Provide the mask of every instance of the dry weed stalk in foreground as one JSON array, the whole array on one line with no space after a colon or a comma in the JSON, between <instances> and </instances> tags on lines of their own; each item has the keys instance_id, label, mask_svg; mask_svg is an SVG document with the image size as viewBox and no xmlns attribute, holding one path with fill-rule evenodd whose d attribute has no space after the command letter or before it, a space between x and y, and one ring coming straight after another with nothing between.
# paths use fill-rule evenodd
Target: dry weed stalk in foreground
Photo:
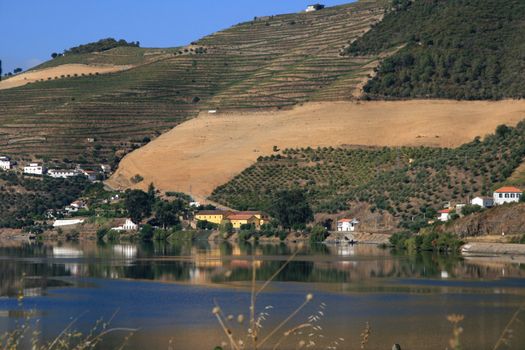
<instances>
[{"instance_id":1,"label":"dry weed stalk in foreground","mask_svg":"<svg viewBox=\"0 0 525 350\"><path fill-rule=\"evenodd\" d=\"M459 325L464 319L464 315L454 314L452 314L447 317L447 319L453 326L452 334L452 338L449 340L449 344L452 350L461 350L460 337L463 332L463 328Z\"/></svg>"},{"instance_id":2,"label":"dry weed stalk in foreground","mask_svg":"<svg viewBox=\"0 0 525 350\"><path fill-rule=\"evenodd\" d=\"M232 350L242 350L249 349L256 350L266 348L275 350L280 349L282 344L296 341L295 349L308 348L325 348L331 350L336 349L345 341L344 337L329 341L322 332L323 328L319 323L324 318L326 306L325 302L320 304L317 311L308 317L306 321L282 331L290 322L296 316L314 299L313 294L308 293L302 303L276 326L262 338L260 333L263 327L263 322L270 316L269 311L274 307L266 306L263 311L257 314L256 309L257 297L271 282L296 256L299 252L295 252L276 272L257 289L256 281L257 263L256 256L252 256L251 294L249 312L250 317L247 332L234 333L233 328L230 322L236 318L232 315L226 316L217 302L212 311L228 340L215 349L221 349L229 345ZM362 350L366 344L371 331L368 322L364 332ZM242 326L244 319L244 315L237 315L237 324ZM273 341L273 345L269 344ZM273 336L280 335L280 337Z\"/></svg>"},{"instance_id":3,"label":"dry weed stalk in foreground","mask_svg":"<svg viewBox=\"0 0 525 350\"><path fill-rule=\"evenodd\" d=\"M502 332L498 340L493 349L493 350L497 350L498 349L504 345L509 347L510 343L513 333L513 331L511 327L518 319L519 314L524 310L525 306L525 304L522 304L516 311L511 318Z\"/></svg>"}]
</instances>

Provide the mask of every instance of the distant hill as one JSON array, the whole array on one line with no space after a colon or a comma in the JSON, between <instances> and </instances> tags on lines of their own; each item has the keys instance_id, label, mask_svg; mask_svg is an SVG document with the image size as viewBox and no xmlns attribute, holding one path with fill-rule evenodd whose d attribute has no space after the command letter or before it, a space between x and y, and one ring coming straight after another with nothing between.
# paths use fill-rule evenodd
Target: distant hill
<instances>
[{"instance_id":1,"label":"distant hill","mask_svg":"<svg viewBox=\"0 0 525 350\"><path fill-rule=\"evenodd\" d=\"M150 139L207 109L238 110L285 108L306 101L347 100L356 97L357 86L365 81L378 59L378 55L369 55L349 58L339 55L343 45L363 34L382 18L386 1L380 0L368 0L311 13L301 13L257 18L206 37L186 47L169 49L146 49L135 47L119 47L104 51L67 54L40 65L39 69L71 64L112 65L130 65L134 68L118 72L88 75L62 74L20 87L0 91L0 152L20 158L29 157L116 162L122 154L142 145Z\"/></svg>"},{"instance_id":2,"label":"distant hill","mask_svg":"<svg viewBox=\"0 0 525 350\"><path fill-rule=\"evenodd\" d=\"M520 0L449 0L445 1L433 0L397 0L382 21L361 38L352 43L345 51L348 56L376 54L389 49L402 47L397 53L382 62L375 77L367 83L364 89L369 98L426 98L481 99L525 98L525 43L522 39L525 35L525 2Z\"/></svg>"}]
</instances>

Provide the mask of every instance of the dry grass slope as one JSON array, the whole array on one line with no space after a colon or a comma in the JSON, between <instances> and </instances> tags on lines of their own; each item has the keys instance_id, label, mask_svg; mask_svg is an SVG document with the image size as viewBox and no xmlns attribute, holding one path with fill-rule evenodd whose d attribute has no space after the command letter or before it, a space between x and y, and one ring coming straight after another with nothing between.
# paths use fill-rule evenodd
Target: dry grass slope
<instances>
[{"instance_id":1,"label":"dry grass slope","mask_svg":"<svg viewBox=\"0 0 525 350\"><path fill-rule=\"evenodd\" d=\"M353 103L349 102L308 104L287 111L273 112L220 114L216 116L205 114L182 124L147 145L127 155L122 161L116 173L109 182L111 186L119 188L138 187L145 188L151 181L163 191L172 190L187 192L202 200L211 194L216 187L225 183L256 161L258 157L273 154L273 145L281 148L319 147L349 145L388 146L417 145L455 147L470 141L475 137L493 133L498 124L514 125L525 117L525 101L469 102L424 100L420 101ZM136 174L143 176L145 181L134 185L128 180Z\"/></svg>"}]
</instances>

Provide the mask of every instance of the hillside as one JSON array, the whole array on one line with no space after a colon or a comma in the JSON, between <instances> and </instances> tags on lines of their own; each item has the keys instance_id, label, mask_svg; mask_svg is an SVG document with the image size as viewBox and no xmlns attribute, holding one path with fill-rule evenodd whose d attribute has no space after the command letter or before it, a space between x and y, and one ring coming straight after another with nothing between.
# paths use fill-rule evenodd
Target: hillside
<instances>
[{"instance_id":1,"label":"hillside","mask_svg":"<svg viewBox=\"0 0 525 350\"><path fill-rule=\"evenodd\" d=\"M360 39L354 42L345 51L349 57L382 52L391 48L404 47L396 53L382 62L375 77L364 88L369 98L428 98L481 99L523 98L525 94L525 63L524 59L525 43L521 39L525 34L525 3L520 0L452 0L448 1L426 0L417 1L399 0L380 23Z\"/></svg>"},{"instance_id":2,"label":"hillside","mask_svg":"<svg viewBox=\"0 0 525 350\"><path fill-rule=\"evenodd\" d=\"M34 224L34 220L41 220L45 219L44 213L49 209L61 209L76 199L88 185L88 181L83 177L77 177L65 180L61 179L53 179L47 176L43 179L26 177L11 173L0 171L0 228L16 228L29 227Z\"/></svg>"},{"instance_id":3,"label":"hillside","mask_svg":"<svg viewBox=\"0 0 525 350\"><path fill-rule=\"evenodd\" d=\"M126 152L205 110L218 108L239 110L269 108L284 108L310 100L347 100L353 98L356 87L366 79L379 55L358 56L350 58L339 56L340 49L347 42L359 37L384 16L383 0L368 0L311 13L301 13L259 18L208 36L185 48L168 50L155 50L130 47L122 47L102 52L59 57L37 68L59 67L64 64L117 65L133 65L132 69L106 74L39 81L20 87L0 91L0 152L20 158L29 157L103 161L116 162L115 153Z\"/></svg>"},{"instance_id":4,"label":"hillside","mask_svg":"<svg viewBox=\"0 0 525 350\"><path fill-rule=\"evenodd\" d=\"M417 101L310 103L284 111L251 113L211 114L204 112L197 118L187 121L141 148L127 155L121 162L115 174L108 183L115 188L139 187L145 189L151 181L163 191L180 191L189 193L200 200L209 196L216 187L227 182L239 173L256 162L258 157L278 154L274 149L317 147L340 147L344 145L383 146L413 146L456 147L473 139L493 132L499 124L515 125L525 117L525 101L472 102L416 100ZM141 183L134 184L129 180L139 173L144 179Z\"/></svg>"},{"instance_id":5,"label":"hillside","mask_svg":"<svg viewBox=\"0 0 525 350\"><path fill-rule=\"evenodd\" d=\"M497 127L496 134L487 136L482 140L478 138L457 148L400 147L392 148L317 148L285 149L278 156L262 157L253 165L213 192L211 199L228 206L239 209L253 209L268 210L276 192L284 189L299 188L304 190L315 211L331 213L350 209L355 203L366 202L373 206L371 210L385 211L395 216L403 227L413 227L424 223L449 201L466 202L467 198L477 194L489 194L493 187L509 178L525 156L525 121L521 121L515 129L504 126Z\"/></svg>"}]
</instances>

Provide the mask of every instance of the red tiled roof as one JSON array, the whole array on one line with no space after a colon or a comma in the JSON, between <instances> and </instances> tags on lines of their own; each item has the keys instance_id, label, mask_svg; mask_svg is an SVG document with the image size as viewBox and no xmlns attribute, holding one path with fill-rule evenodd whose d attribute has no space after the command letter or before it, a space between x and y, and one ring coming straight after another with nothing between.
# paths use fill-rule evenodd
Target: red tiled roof
<instances>
[{"instance_id":1,"label":"red tiled roof","mask_svg":"<svg viewBox=\"0 0 525 350\"><path fill-rule=\"evenodd\" d=\"M518 188L511 186L506 186L500 188L495 191L497 193L522 193L523 191Z\"/></svg>"},{"instance_id":2,"label":"red tiled roof","mask_svg":"<svg viewBox=\"0 0 525 350\"><path fill-rule=\"evenodd\" d=\"M255 217L251 214L239 213L235 213L227 216L227 219L232 220L248 220Z\"/></svg>"},{"instance_id":3,"label":"red tiled roof","mask_svg":"<svg viewBox=\"0 0 525 350\"><path fill-rule=\"evenodd\" d=\"M447 213L447 214L451 212L451 210L449 209L444 209L437 212L440 213Z\"/></svg>"},{"instance_id":4,"label":"red tiled roof","mask_svg":"<svg viewBox=\"0 0 525 350\"><path fill-rule=\"evenodd\" d=\"M355 220L356 219L352 219L344 218L337 221L338 222L351 222Z\"/></svg>"},{"instance_id":5,"label":"red tiled roof","mask_svg":"<svg viewBox=\"0 0 525 350\"><path fill-rule=\"evenodd\" d=\"M204 210L197 212L196 216L197 215L209 215L207 216L214 215L226 215L230 212L219 210Z\"/></svg>"}]
</instances>

